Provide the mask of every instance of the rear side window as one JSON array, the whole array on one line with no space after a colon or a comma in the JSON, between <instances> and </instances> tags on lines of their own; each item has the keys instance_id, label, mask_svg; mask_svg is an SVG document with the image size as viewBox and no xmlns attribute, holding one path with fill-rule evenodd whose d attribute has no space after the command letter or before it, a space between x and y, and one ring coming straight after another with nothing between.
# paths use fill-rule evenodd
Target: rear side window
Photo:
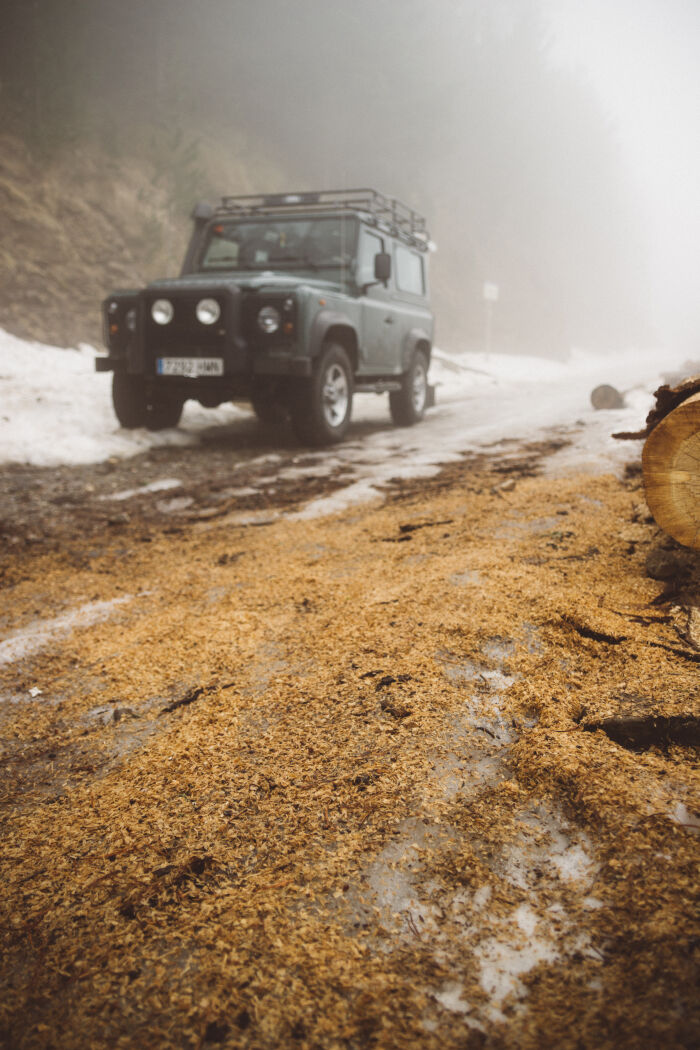
<instances>
[{"instance_id":1,"label":"rear side window","mask_svg":"<svg viewBox=\"0 0 700 1050\"><path fill-rule=\"evenodd\" d=\"M425 295L423 260L419 253L412 250L398 243L395 247L396 273L396 282L398 290L417 295Z\"/></svg>"}]
</instances>

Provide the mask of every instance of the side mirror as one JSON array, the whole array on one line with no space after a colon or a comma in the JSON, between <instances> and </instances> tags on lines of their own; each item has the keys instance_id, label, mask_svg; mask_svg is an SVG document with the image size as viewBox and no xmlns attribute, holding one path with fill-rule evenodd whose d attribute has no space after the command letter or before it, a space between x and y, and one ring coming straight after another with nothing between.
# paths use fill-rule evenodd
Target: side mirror
<instances>
[{"instance_id":1,"label":"side mirror","mask_svg":"<svg viewBox=\"0 0 700 1050\"><path fill-rule=\"evenodd\" d=\"M383 252L375 254L374 263L374 276L377 281L385 283L390 279L391 273L391 258L390 254Z\"/></svg>"}]
</instances>

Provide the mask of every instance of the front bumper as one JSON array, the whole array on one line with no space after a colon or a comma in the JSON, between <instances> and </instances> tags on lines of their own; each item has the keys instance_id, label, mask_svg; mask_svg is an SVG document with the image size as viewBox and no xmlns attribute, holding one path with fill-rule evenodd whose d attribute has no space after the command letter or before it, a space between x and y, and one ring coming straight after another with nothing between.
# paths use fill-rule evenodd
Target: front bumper
<instances>
[{"instance_id":1,"label":"front bumper","mask_svg":"<svg viewBox=\"0 0 700 1050\"><path fill-rule=\"evenodd\" d=\"M206 376L206 383L221 383L225 385L232 381L241 382L259 376L273 376L309 377L312 373L312 361L310 357L296 355L286 351L264 350L259 352L254 350L249 354L249 367L243 370L227 371L224 357L224 375L215 379ZM129 367L128 358L109 355L95 358L95 371L101 373L113 371L125 371L135 375L141 375L150 382L171 385L174 381L185 384L194 391L201 385L205 377L186 379L157 375L154 370ZM176 351L167 356L179 356Z\"/></svg>"},{"instance_id":2,"label":"front bumper","mask_svg":"<svg viewBox=\"0 0 700 1050\"><path fill-rule=\"evenodd\" d=\"M95 368L99 372L124 370L128 375L143 377L144 382L157 387L174 384L195 392L205 382L221 389L244 388L257 377L309 376L312 372L312 361L298 341L296 308L289 297L244 293L235 285L204 287L197 283L179 283L176 290L151 286L137 293L110 296L103 304L108 355L96 359ZM204 359L221 361L222 375L210 374L194 377L199 369L193 365L191 377L186 374L186 367L159 365L165 359ZM262 305L274 305L284 322L279 332L267 334L259 330L257 319ZM207 295L220 305L220 319L210 325L202 325L197 316L197 303ZM159 297L168 298L174 308L170 321L162 325L156 323L152 313L153 302Z\"/></svg>"},{"instance_id":3,"label":"front bumper","mask_svg":"<svg viewBox=\"0 0 700 1050\"><path fill-rule=\"evenodd\" d=\"M120 371L124 369L124 359L110 356L98 356L95 360L95 371L100 373L114 371Z\"/></svg>"}]
</instances>

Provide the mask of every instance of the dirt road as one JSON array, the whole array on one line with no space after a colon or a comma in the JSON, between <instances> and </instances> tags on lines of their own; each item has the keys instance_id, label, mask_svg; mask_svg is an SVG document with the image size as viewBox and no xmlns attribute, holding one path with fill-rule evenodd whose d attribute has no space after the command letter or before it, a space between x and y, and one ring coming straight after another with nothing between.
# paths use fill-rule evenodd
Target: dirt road
<instances>
[{"instance_id":1,"label":"dirt road","mask_svg":"<svg viewBox=\"0 0 700 1050\"><path fill-rule=\"evenodd\" d=\"M699 653L687 631L700 577L697 561L661 549L664 581L647 576L647 559L661 539L646 515L637 474L550 476L551 453L576 436L562 431L457 457L434 477L383 479L385 499L310 520L295 515L311 497L332 494L347 477L342 463L323 472L318 459L251 433L251 446L232 463L226 447L151 451L146 459L50 471L14 467L3 472L3 604L0 655L3 853L1 1037L6 1047L578 1047L691 1047L700 1035L696 1002L698 793L696 709Z\"/></svg>"}]
</instances>

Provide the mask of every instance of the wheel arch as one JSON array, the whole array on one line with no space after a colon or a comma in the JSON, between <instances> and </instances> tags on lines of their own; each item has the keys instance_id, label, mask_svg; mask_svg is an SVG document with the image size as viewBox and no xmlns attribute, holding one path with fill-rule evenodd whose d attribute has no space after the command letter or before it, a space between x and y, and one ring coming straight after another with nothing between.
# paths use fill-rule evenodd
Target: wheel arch
<instances>
[{"instance_id":1,"label":"wheel arch","mask_svg":"<svg viewBox=\"0 0 700 1050\"><path fill-rule=\"evenodd\" d=\"M432 346L430 337L424 329L418 328L412 328L407 334L404 339L402 350L402 370L407 371L410 366L414 353L418 350L423 350L429 367L431 360Z\"/></svg>"},{"instance_id":2,"label":"wheel arch","mask_svg":"<svg viewBox=\"0 0 700 1050\"><path fill-rule=\"evenodd\" d=\"M353 324L347 316L339 312L331 311L321 311L314 320L311 331L310 350L312 358L318 358L324 345L330 342L338 343L345 349L349 357L353 372L357 371L359 358L357 333Z\"/></svg>"}]
</instances>

